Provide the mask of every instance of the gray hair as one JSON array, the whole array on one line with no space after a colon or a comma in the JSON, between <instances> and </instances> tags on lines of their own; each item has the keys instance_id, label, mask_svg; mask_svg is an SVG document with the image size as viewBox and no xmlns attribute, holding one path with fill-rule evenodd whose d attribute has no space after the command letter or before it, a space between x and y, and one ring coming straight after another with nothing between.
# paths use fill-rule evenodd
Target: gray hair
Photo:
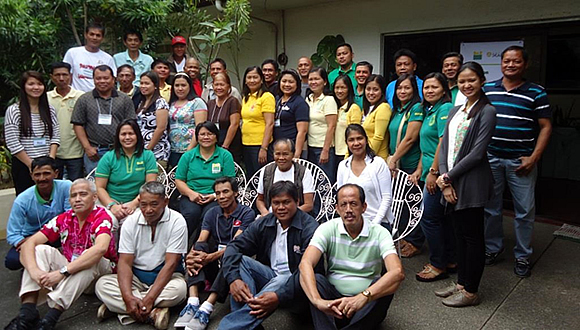
<instances>
[{"instance_id":1,"label":"gray hair","mask_svg":"<svg viewBox=\"0 0 580 330\"><path fill-rule=\"evenodd\" d=\"M148 193L154 195L162 196L165 197L166 195L165 191L165 187L163 184L156 181L149 181L142 185L139 190L139 194Z\"/></svg>"},{"instance_id":2,"label":"gray hair","mask_svg":"<svg viewBox=\"0 0 580 330\"><path fill-rule=\"evenodd\" d=\"M89 188L89 189L93 194L97 193L97 188L94 182L88 180L84 178L81 178L74 180L71 186L71 190L73 186L81 184L87 184Z\"/></svg>"},{"instance_id":3,"label":"gray hair","mask_svg":"<svg viewBox=\"0 0 580 330\"><path fill-rule=\"evenodd\" d=\"M288 145L291 151L291 152L295 152L295 145L294 141L288 138L279 138L281 139L277 139L273 144L273 148L280 144L284 144Z\"/></svg>"}]
</instances>

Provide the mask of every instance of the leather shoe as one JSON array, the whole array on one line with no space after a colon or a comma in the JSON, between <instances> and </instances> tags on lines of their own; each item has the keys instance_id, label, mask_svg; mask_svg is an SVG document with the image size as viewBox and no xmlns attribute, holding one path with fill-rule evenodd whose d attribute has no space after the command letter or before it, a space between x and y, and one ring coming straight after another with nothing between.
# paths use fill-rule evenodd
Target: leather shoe
<instances>
[{"instance_id":1,"label":"leather shoe","mask_svg":"<svg viewBox=\"0 0 580 330\"><path fill-rule=\"evenodd\" d=\"M448 307L459 307L474 306L480 304L480 299L478 294L474 294L472 298L467 297L464 290L460 290L452 295L446 298L441 302Z\"/></svg>"},{"instance_id":2,"label":"leather shoe","mask_svg":"<svg viewBox=\"0 0 580 330\"><path fill-rule=\"evenodd\" d=\"M456 283L452 282L448 287L434 291L435 295L439 297L445 298L450 296L459 291L459 290Z\"/></svg>"},{"instance_id":3,"label":"leather shoe","mask_svg":"<svg viewBox=\"0 0 580 330\"><path fill-rule=\"evenodd\" d=\"M526 259L517 259L515 263L514 270L514 272L518 277L525 278L529 277L531 274L531 267L529 261Z\"/></svg>"},{"instance_id":4,"label":"leather shoe","mask_svg":"<svg viewBox=\"0 0 580 330\"><path fill-rule=\"evenodd\" d=\"M485 264L486 266L490 266L496 264L498 260L498 257L504 252L504 248L502 247L499 251L494 253L486 252L485 255Z\"/></svg>"}]
</instances>

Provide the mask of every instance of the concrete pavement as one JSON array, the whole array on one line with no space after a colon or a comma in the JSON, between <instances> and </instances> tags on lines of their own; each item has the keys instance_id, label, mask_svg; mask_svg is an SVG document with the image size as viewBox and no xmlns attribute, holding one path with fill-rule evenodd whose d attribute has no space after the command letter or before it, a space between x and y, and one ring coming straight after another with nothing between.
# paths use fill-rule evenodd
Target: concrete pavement
<instances>
[{"instance_id":1,"label":"concrete pavement","mask_svg":"<svg viewBox=\"0 0 580 330\"><path fill-rule=\"evenodd\" d=\"M381 329L499 329L580 329L580 282L576 279L580 266L580 243L554 238L552 234L558 227L549 224L537 223L535 228L533 245L534 249L532 276L526 279L520 279L513 274L513 221L506 217L504 223L506 238L506 251L503 255L503 260L496 265L485 269L480 289L482 302L479 306L459 309L448 308L441 304L441 300L431 292L446 285L457 277L453 274L451 279L432 283L422 283L415 280L415 274L428 260L428 253L425 248L423 253L411 259L404 259L403 263L407 277L396 294L386 319L383 323ZM115 317L102 323L96 323L96 310L100 304L95 296L83 295L72 309L64 313L56 329L154 329L150 326L142 325L121 326ZM2 288L0 300L0 326L4 326L18 313L19 301L17 297L21 273L9 271L0 266L0 284ZM289 313L284 311L278 311L264 322L265 329L313 329L311 324L303 324ZM228 312L228 305L217 305L210 322L209 329L216 329L220 319ZM6 242L0 241L0 254L3 258L9 248ZM172 314L172 321L176 320L179 309L173 309ZM48 309L45 304L39 308L42 316Z\"/></svg>"}]
</instances>

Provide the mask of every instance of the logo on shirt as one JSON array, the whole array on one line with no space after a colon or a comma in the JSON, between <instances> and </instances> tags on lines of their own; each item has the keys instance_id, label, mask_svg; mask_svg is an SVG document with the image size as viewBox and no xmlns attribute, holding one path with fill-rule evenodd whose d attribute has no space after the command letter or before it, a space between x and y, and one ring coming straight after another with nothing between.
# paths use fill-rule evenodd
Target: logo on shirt
<instances>
[{"instance_id":1,"label":"logo on shirt","mask_svg":"<svg viewBox=\"0 0 580 330\"><path fill-rule=\"evenodd\" d=\"M237 219L235 221L234 219L233 225L234 227L238 227L241 226L241 220Z\"/></svg>"},{"instance_id":2,"label":"logo on shirt","mask_svg":"<svg viewBox=\"0 0 580 330\"><path fill-rule=\"evenodd\" d=\"M212 174L216 174L221 172L221 164L219 163L212 163Z\"/></svg>"},{"instance_id":3,"label":"logo on shirt","mask_svg":"<svg viewBox=\"0 0 580 330\"><path fill-rule=\"evenodd\" d=\"M301 247L298 245L294 245L293 248L294 253L301 254L302 254Z\"/></svg>"}]
</instances>

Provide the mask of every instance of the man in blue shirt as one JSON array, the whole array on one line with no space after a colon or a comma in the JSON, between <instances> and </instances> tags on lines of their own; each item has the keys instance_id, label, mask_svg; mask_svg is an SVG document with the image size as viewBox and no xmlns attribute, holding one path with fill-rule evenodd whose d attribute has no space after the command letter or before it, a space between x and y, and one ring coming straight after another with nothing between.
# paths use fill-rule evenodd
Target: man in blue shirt
<instances>
[{"instance_id":1,"label":"man in blue shirt","mask_svg":"<svg viewBox=\"0 0 580 330\"><path fill-rule=\"evenodd\" d=\"M411 51L407 49L400 49L394 54L395 70L398 77L405 73L409 74L414 75L417 68L417 58L415 54ZM388 84L386 91L386 95L387 101L392 109L393 105L393 100L395 89L396 79ZM423 98L422 92L423 84L423 80L416 76L415 76L419 93L422 100Z\"/></svg>"},{"instance_id":2,"label":"man in blue shirt","mask_svg":"<svg viewBox=\"0 0 580 330\"><path fill-rule=\"evenodd\" d=\"M229 242L242 233L255 218L255 212L250 208L237 202L238 192L238 185L236 179L231 177L223 177L216 180L213 187L219 205L209 210L204 217L200 235L195 245L188 254L186 260L188 275L187 281L189 294L188 302L173 327L186 327L190 329L205 329L209 321L209 317L217 300L223 303L227 297L229 288L220 268L220 263L226 247ZM206 281L214 282L210 290L210 294L206 301L200 306L199 289L204 287Z\"/></svg>"},{"instance_id":3,"label":"man in blue shirt","mask_svg":"<svg viewBox=\"0 0 580 330\"><path fill-rule=\"evenodd\" d=\"M47 156L33 159L31 166L32 169L31 176L35 184L16 197L9 216L7 227L7 241L12 247L8 252L5 259L5 267L11 270L17 270L22 268L20 261L20 249L23 243L32 235L39 231L42 226L54 217L70 209L69 196L71 182L67 180L56 180L57 174L56 160Z\"/></svg>"},{"instance_id":4,"label":"man in blue shirt","mask_svg":"<svg viewBox=\"0 0 580 330\"><path fill-rule=\"evenodd\" d=\"M514 269L515 274L520 277L527 277L531 275L529 262L532 252L531 242L535 212L535 186L537 175L537 163L547 146L552 129L551 120L551 111L546 92L543 87L528 81L523 78L528 62L528 55L524 48L519 46L511 46L502 51L501 64L502 78L484 85L484 91L497 112L497 125L488 150L488 157L494 177L494 196L485 208L486 264L491 265L495 263L498 256L504 250L503 241L502 212L503 201L502 197L506 183L513 197L515 216L514 220L516 239L516 245L514 249L516 261Z\"/></svg>"},{"instance_id":5,"label":"man in blue shirt","mask_svg":"<svg viewBox=\"0 0 580 330\"><path fill-rule=\"evenodd\" d=\"M140 84L140 76L144 73L150 70L153 59L150 55L145 54L140 51L140 48L143 42L143 35L138 31L128 30L123 37L123 42L127 49L126 51L118 53L113 56L117 68L125 64L127 64L134 68L135 80L133 81L133 85L138 88Z\"/></svg>"}]
</instances>

